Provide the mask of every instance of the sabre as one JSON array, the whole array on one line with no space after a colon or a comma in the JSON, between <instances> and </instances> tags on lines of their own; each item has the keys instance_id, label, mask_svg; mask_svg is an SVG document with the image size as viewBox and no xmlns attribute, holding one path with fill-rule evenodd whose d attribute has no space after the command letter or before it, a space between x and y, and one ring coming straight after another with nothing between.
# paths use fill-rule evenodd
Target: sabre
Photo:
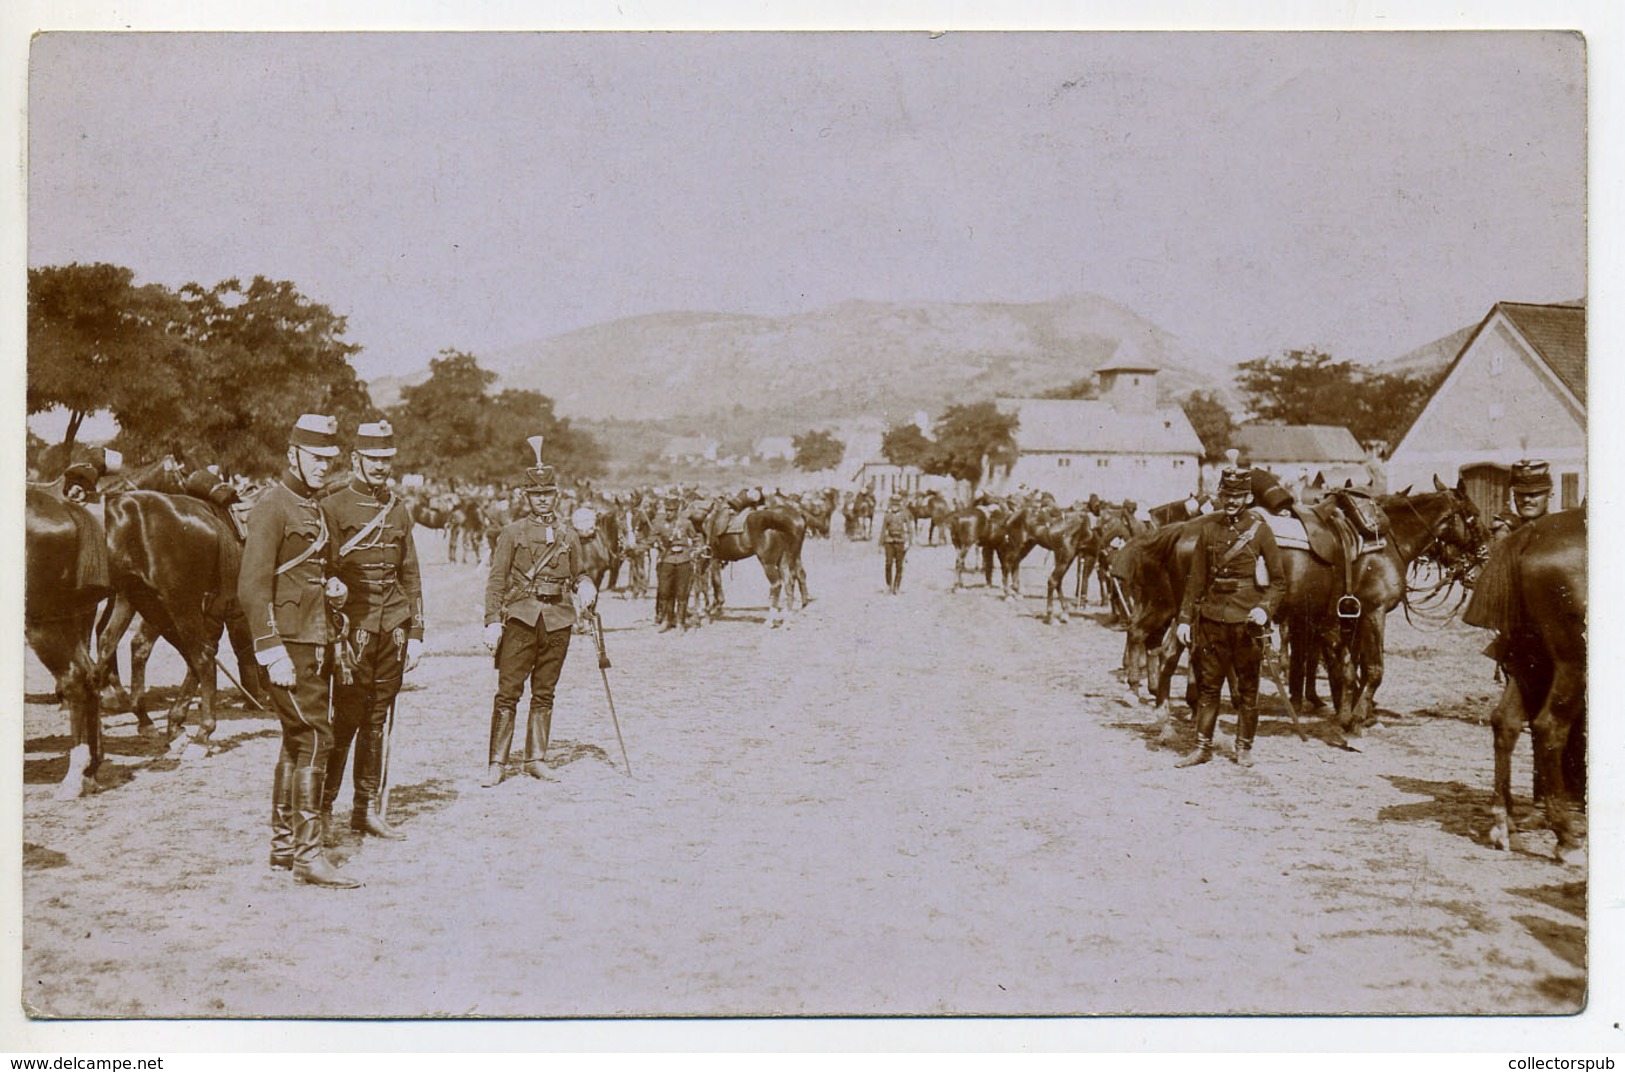
<instances>
[{"instance_id":1,"label":"sabre","mask_svg":"<svg viewBox=\"0 0 1625 1072\"><path fill-rule=\"evenodd\" d=\"M608 656L604 640L601 619L595 608L591 613L590 619L599 658L599 667L609 708L628 775L632 775L615 707L607 673L612 664Z\"/></svg>"},{"instance_id":2,"label":"sabre","mask_svg":"<svg viewBox=\"0 0 1625 1072\"><path fill-rule=\"evenodd\" d=\"M255 698L236 678L225 665L217 653L214 659L216 666L226 677L256 709L262 712L267 711Z\"/></svg>"},{"instance_id":3,"label":"sabre","mask_svg":"<svg viewBox=\"0 0 1625 1072\"><path fill-rule=\"evenodd\" d=\"M382 742L379 778L378 807L379 817L387 821L390 788L389 773L391 745L398 693L391 701L387 711Z\"/></svg>"}]
</instances>

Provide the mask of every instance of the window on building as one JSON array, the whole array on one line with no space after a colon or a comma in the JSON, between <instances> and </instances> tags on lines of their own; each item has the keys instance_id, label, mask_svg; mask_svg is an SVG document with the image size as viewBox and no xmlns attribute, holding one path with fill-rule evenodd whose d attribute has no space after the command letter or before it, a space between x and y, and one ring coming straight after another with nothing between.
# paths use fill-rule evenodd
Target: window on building
<instances>
[{"instance_id":1,"label":"window on building","mask_svg":"<svg viewBox=\"0 0 1625 1072\"><path fill-rule=\"evenodd\" d=\"M1104 468L1109 467L1109 458L1096 458L1096 464L1097 468Z\"/></svg>"},{"instance_id":2,"label":"window on building","mask_svg":"<svg viewBox=\"0 0 1625 1072\"><path fill-rule=\"evenodd\" d=\"M1145 458L1139 458L1134 461L1137 468L1148 468L1149 460Z\"/></svg>"},{"instance_id":3,"label":"window on building","mask_svg":"<svg viewBox=\"0 0 1625 1072\"><path fill-rule=\"evenodd\" d=\"M1069 468L1071 460L1070 458L1062 457L1057 457L1057 466L1063 468Z\"/></svg>"},{"instance_id":4,"label":"window on building","mask_svg":"<svg viewBox=\"0 0 1625 1072\"><path fill-rule=\"evenodd\" d=\"M1177 469L1185 467L1186 462L1185 458L1173 458L1173 468Z\"/></svg>"}]
</instances>

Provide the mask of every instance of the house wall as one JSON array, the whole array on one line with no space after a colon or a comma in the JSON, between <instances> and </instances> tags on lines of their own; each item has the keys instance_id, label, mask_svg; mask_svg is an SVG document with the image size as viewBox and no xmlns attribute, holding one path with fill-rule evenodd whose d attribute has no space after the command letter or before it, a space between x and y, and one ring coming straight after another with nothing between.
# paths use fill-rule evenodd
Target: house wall
<instances>
[{"instance_id":1,"label":"house wall","mask_svg":"<svg viewBox=\"0 0 1625 1072\"><path fill-rule=\"evenodd\" d=\"M1430 487L1434 476L1453 486L1462 466L1482 461L1506 465L1525 457L1549 461L1555 483L1561 488L1565 473L1583 499L1586 485L1586 449L1585 414L1502 317L1496 317L1478 335L1388 460L1388 487Z\"/></svg>"},{"instance_id":2,"label":"house wall","mask_svg":"<svg viewBox=\"0 0 1625 1072\"><path fill-rule=\"evenodd\" d=\"M1159 505L1197 492L1200 467L1197 454L1137 455L1114 453L1058 452L1023 452L1007 475L997 474L985 489L994 494L1009 494L1024 484L1031 489L1050 492L1062 505L1087 500L1092 493L1112 502L1130 499L1144 506Z\"/></svg>"}]
</instances>

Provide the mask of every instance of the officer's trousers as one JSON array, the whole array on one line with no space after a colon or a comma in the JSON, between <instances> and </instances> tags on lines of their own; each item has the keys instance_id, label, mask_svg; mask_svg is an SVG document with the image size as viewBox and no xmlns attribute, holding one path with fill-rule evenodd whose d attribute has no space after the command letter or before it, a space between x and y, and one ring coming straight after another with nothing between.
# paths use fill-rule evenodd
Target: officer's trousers
<instances>
[{"instance_id":1,"label":"officer's trousers","mask_svg":"<svg viewBox=\"0 0 1625 1072\"><path fill-rule=\"evenodd\" d=\"M333 686L333 746L327 761L327 776L324 786L324 811L331 808L339 793L352 742L356 745L354 767L354 804L359 811L379 795L384 743L389 714L402 683L405 655L406 630L403 626L384 633L367 633L366 644L358 644L356 632L339 642L349 646L349 683L344 682L344 654L340 651L341 667L335 671Z\"/></svg>"},{"instance_id":2,"label":"officer's trousers","mask_svg":"<svg viewBox=\"0 0 1625 1072\"><path fill-rule=\"evenodd\" d=\"M904 562L907 551L906 544L899 542L888 542L883 545L885 560L885 578L888 591L895 593L899 591L902 581Z\"/></svg>"},{"instance_id":3,"label":"officer's trousers","mask_svg":"<svg viewBox=\"0 0 1625 1072\"><path fill-rule=\"evenodd\" d=\"M527 733L526 759L540 758L539 748L549 729L557 681L562 671L572 634L570 625L548 631L540 618L534 627L515 619L505 621L496 656L498 683L494 704L489 763L504 764L510 752L517 707L528 680L530 691L530 727Z\"/></svg>"},{"instance_id":4,"label":"officer's trousers","mask_svg":"<svg viewBox=\"0 0 1625 1072\"><path fill-rule=\"evenodd\" d=\"M661 562L657 569L656 622L687 625L688 605L692 584L694 564L690 562Z\"/></svg>"},{"instance_id":5,"label":"officer's trousers","mask_svg":"<svg viewBox=\"0 0 1625 1072\"><path fill-rule=\"evenodd\" d=\"M1258 718L1257 709L1263 638L1254 636L1250 624L1245 621L1231 623L1200 619L1194 629L1192 661L1198 684L1196 718L1198 739L1211 742L1216 724L1221 690L1226 680L1233 675L1233 699L1238 715L1237 744L1251 745L1255 736Z\"/></svg>"},{"instance_id":6,"label":"officer's trousers","mask_svg":"<svg viewBox=\"0 0 1625 1072\"><path fill-rule=\"evenodd\" d=\"M295 770L312 769L325 772L327 759L333 743L332 715L330 690L332 645L286 642L285 646L296 675L296 683L291 689L268 684L268 693L282 727L283 739L279 765L289 765Z\"/></svg>"}]
</instances>

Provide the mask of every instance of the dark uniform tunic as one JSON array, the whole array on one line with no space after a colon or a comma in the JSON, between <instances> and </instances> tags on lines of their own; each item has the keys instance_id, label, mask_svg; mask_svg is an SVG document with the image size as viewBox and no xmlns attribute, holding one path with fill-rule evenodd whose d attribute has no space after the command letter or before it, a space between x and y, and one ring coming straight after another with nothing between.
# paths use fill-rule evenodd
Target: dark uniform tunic
<instances>
[{"instance_id":1,"label":"dark uniform tunic","mask_svg":"<svg viewBox=\"0 0 1625 1072\"><path fill-rule=\"evenodd\" d=\"M889 592L895 594L900 591L905 557L912 540L913 528L907 513L901 507L888 510L882 528L882 544L884 556L886 584Z\"/></svg>"},{"instance_id":2,"label":"dark uniform tunic","mask_svg":"<svg viewBox=\"0 0 1625 1072\"><path fill-rule=\"evenodd\" d=\"M687 517L680 513L674 518L661 517L651 524L651 539L657 551L656 623L687 625L688 604L693 578L695 557L704 544L704 539Z\"/></svg>"},{"instance_id":3,"label":"dark uniform tunic","mask_svg":"<svg viewBox=\"0 0 1625 1072\"><path fill-rule=\"evenodd\" d=\"M337 638L333 725L335 738L324 789L324 806L330 808L337 795L351 742L359 735L354 786L357 809L361 809L379 790L382 742L390 709L401 686L407 640L422 640L424 628L421 575L412 534L413 521L405 505L384 486L376 492L358 477L321 501L335 550L337 575L347 587L348 596L340 612L343 635Z\"/></svg>"},{"instance_id":4,"label":"dark uniform tunic","mask_svg":"<svg viewBox=\"0 0 1625 1072\"><path fill-rule=\"evenodd\" d=\"M503 526L492 554L485 598L485 624L504 624L495 655L499 684L494 702L496 714L508 717L508 735L512 728L511 719L528 679L531 691L530 709L533 720L539 715L550 716L556 685L566 656L576 615L571 592L585 572L584 555L578 536L564 519L547 524L532 515ZM509 741L494 732L491 763L506 762Z\"/></svg>"},{"instance_id":5,"label":"dark uniform tunic","mask_svg":"<svg viewBox=\"0 0 1625 1072\"><path fill-rule=\"evenodd\" d=\"M1260 606L1272 620L1284 596L1286 583L1283 560L1271 530L1253 511L1242 511L1233 522L1221 512L1200 523L1178 621L1195 625L1193 636L1193 665L1198 683L1197 736L1211 741L1222 685L1233 672L1238 724L1238 742L1250 745L1256 730L1258 689L1263 640L1248 628L1248 613ZM1260 564L1266 579L1260 583Z\"/></svg>"},{"instance_id":6,"label":"dark uniform tunic","mask_svg":"<svg viewBox=\"0 0 1625 1072\"><path fill-rule=\"evenodd\" d=\"M297 770L314 768L323 771L332 741L329 684L333 635L324 590L334 550L325 519L312 490L291 470L259 497L248 517L246 537L239 574L238 597L251 629L256 659L267 667L285 652L294 666L297 682L291 690L271 685L269 692L283 727L283 758Z\"/></svg>"}]
</instances>

